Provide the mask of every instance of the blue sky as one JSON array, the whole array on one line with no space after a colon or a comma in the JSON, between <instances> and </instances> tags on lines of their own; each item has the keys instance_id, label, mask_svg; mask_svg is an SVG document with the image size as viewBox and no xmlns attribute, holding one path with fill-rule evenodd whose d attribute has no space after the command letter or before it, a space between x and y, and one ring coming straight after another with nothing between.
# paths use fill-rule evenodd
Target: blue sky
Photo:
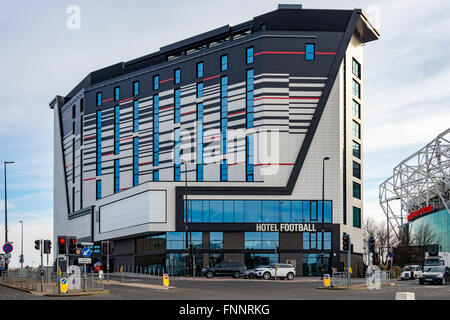
<instances>
[{"instance_id":1,"label":"blue sky","mask_svg":"<svg viewBox=\"0 0 450 320\"><path fill-rule=\"evenodd\" d=\"M15 249L12 264L17 265L20 248L20 220L24 221L25 264L38 265L38 252L33 249L34 240L40 238L52 239L53 159L53 113L47 104L56 94L65 95L91 71L122 61L126 61L158 50L162 46L228 24L237 24L276 8L279 1L264 0L156 1L133 0L129 1L56 1L44 0L4 2L0 14L0 59L1 63L0 84L1 113L0 122L0 161L16 161L8 167L8 216L9 240L14 241ZM381 40L366 44L364 55L364 85L362 115L364 122L363 134L364 144L364 214L379 220L384 219L378 203L378 185L392 174L392 167L449 127L450 65L450 17L441 13L450 11L449 1L402 0L390 1L304 1L304 8L329 8L344 9L361 8L369 13L381 32ZM65 24L70 15L65 12L70 4L81 8L81 29L69 30ZM4 240L3 165L0 174L0 243ZM296 3L285 0L281 3Z\"/></svg>"}]
</instances>

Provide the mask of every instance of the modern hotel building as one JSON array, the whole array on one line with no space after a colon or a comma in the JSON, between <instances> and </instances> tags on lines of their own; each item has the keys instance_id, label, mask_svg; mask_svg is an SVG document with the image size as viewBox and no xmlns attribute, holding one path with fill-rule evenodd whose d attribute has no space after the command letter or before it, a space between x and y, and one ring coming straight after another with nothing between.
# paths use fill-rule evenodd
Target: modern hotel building
<instances>
[{"instance_id":1,"label":"modern hotel building","mask_svg":"<svg viewBox=\"0 0 450 320\"><path fill-rule=\"evenodd\" d=\"M361 227L362 216L363 134L363 45L379 38L379 34L361 10L314 10L295 5L280 5L278 9L234 26L226 26L162 47L159 51L131 61L119 63L90 73L67 96L57 96L49 103L54 112L54 236L75 236L81 241L102 242L110 239L111 249L110 265L131 265L143 268L160 268L172 274L188 273L191 257L185 254L187 245L194 245L197 269L223 261L241 261L249 266L277 261L295 263L298 276L318 275L323 251L326 272L332 267L343 270L347 255L341 251L342 232L350 234L352 245L352 266L355 274L362 274L363 237Z\"/></svg>"}]
</instances>

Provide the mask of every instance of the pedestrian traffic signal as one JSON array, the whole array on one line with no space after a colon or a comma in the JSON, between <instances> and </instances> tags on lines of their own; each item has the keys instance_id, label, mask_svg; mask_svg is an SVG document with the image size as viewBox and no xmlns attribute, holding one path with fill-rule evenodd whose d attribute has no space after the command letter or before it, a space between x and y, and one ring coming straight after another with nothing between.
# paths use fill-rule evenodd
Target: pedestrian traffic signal
<instances>
[{"instance_id":1,"label":"pedestrian traffic signal","mask_svg":"<svg viewBox=\"0 0 450 320\"><path fill-rule=\"evenodd\" d=\"M68 237L69 247L69 254L76 254L77 244L77 239L74 237Z\"/></svg>"},{"instance_id":2,"label":"pedestrian traffic signal","mask_svg":"<svg viewBox=\"0 0 450 320\"><path fill-rule=\"evenodd\" d=\"M50 254L51 252L51 241L49 240L44 240L44 253L46 254Z\"/></svg>"},{"instance_id":3,"label":"pedestrian traffic signal","mask_svg":"<svg viewBox=\"0 0 450 320\"><path fill-rule=\"evenodd\" d=\"M347 251L348 253L349 249L349 235L345 233L343 233L342 242L343 240L343 251Z\"/></svg>"},{"instance_id":4,"label":"pedestrian traffic signal","mask_svg":"<svg viewBox=\"0 0 450 320\"><path fill-rule=\"evenodd\" d=\"M40 250L40 241L42 240L35 240L35 244L34 248L37 250Z\"/></svg>"},{"instance_id":5,"label":"pedestrian traffic signal","mask_svg":"<svg viewBox=\"0 0 450 320\"><path fill-rule=\"evenodd\" d=\"M375 241L374 237L369 237L368 243L369 249L369 253L373 253L375 250Z\"/></svg>"},{"instance_id":6,"label":"pedestrian traffic signal","mask_svg":"<svg viewBox=\"0 0 450 320\"><path fill-rule=\"evenodd\" d=\"M61 255L66 255L67 253L67 238L64 236L59 236L58 239L58 253Z\"/></svg>"}]
</instances>

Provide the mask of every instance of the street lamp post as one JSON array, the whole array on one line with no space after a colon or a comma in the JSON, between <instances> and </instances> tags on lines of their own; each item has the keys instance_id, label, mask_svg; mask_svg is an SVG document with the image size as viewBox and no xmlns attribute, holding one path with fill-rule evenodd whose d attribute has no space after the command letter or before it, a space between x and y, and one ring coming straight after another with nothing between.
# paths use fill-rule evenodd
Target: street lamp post
<instances>
[{"instance_id":1,"label":"street lamp post","mask_svg":"<svg viewBox=\"0 0 450 320\"><path fill-rule=\"evenodd\" d=\"M4 182L5 192L4 190L5 198L5 221L5 244L8 243L8 238L7 221L7 182L6 169L6 165L8 164L12 164L15 162L9 161L4 161ZM8 270L8 264L5 264L5 270Z\"/></svg>"},{"instance_id":2,"label":"street lamp post","mask_svg":"<svg viewBox=\"0 0 450 320\"><path fill-rule=\"evenodd\" d=\"M24 258L23 251L23 221L19 221L21 224L21 253L20 257L21 269L23 269Z\"/></svg>"},{"instance_id":3,"label":"street lamp post","mask_svg":"<svg viewBox=\"0 0 450 320\"><path fill-rule=\"evenodd\" d=\"M323 278L325 272L324 253L324 208L325 204L324 199L324 192L325 186L324 188L325 180L325 161L331 159L328 157L324 157L323 160L323 168L322 187L322 230L321 234L322 238L321 245L321 265L322 263L321 270L321 277Z\"/></svg>"}]
</instances>

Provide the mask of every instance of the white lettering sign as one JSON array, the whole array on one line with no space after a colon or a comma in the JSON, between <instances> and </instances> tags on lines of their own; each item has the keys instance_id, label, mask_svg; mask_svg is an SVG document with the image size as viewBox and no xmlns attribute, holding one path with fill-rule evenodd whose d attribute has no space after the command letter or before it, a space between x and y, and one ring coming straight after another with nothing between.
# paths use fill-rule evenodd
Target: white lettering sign
<instances>
[{"instance_id":1,"label":"white lettering sign","mask_svg":"<svg viewBox=\"0 0 450 320\"><path fill-rule=\"evenodd\" d=\"M307 223L286 223L276 224L264 223L262 224L256 224L256 231L259 232L316 232L315 224Z\"/></svg>"}]
</instances>

